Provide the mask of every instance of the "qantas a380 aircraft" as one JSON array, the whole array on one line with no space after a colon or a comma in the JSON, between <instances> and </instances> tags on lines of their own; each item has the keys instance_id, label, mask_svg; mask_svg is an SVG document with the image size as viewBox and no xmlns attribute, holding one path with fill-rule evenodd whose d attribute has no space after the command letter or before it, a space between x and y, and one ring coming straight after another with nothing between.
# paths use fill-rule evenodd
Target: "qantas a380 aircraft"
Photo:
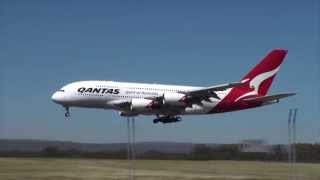
<instances>
[{"instance_id":1,"label":"qantas a380 aircraft","mask_svg":"<svg viewBox=\"0 0 320 180\"><path fill-rule=\"evenodd\" d=\"M51 99L55 102L62 105L66 110L65 116L70 117L69 107L74 107L97 108L118 110L121 116L155 115L154 123L160 122L165 123L176 122L181 120L181 115L186 115L207 114L220 113L253 108L276 103L282 98L294 95L294 93L289 93L270 95L266 95L279 69L281 64L287 53L287 50L275 49L269 53L266 57L238 82L224 84L207 87L181 86L173 85L138 83L119 82L109 81L84 81L74 82L66 85L52 95Z\"/></svg>"}]
</instances>

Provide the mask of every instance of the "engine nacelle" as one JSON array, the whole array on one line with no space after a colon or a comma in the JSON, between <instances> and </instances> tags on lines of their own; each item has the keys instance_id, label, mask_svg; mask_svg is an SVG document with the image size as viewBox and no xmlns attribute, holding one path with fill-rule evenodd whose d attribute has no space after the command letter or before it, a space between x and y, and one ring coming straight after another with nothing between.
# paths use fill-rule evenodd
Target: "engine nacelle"
<instances>
[{"instance_id":1,"label":"engine nacelle","mask_svg":"<svg viewBox=\"0 0 320 180\"><path fill-rule=\"evenodd\" d=\"M182 106L186 105L186 103L187 105L186 98L185 94L177 93L164 93L163 102L163 104L169 105Z\"/></svg>"},{"instance_id":2,"label":"engine nacelle","mask_svg":"<svg viewBox=\"0 0 320 180\"><path fill-rule=\"evenodd\" d=\"M132 99L131 104L130 110L133 111L140 112L145 111L151 108L153 102L151 101L153 100L143 99Z\"/></svg>"}]
</instances>

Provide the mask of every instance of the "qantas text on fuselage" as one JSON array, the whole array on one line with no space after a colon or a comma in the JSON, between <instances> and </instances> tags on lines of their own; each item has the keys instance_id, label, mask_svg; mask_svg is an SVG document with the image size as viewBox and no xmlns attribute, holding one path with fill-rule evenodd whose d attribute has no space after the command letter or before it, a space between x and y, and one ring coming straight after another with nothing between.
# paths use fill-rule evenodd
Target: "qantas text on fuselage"
<instances>
[{"instance_id":1,"label":"qantas text on fuselage","mask_svg":"<svg viewBox=\"0 0 320 180\"><path fill-rule=\"evenodd\" d=\"M207 87L184 86L157 84L104 81L80 81L71 83L64 86L53 94L51 98L54 102L62 105L66 110L65 116L69 117L69 107L78 107L112 109L118 111L121 116L155 115L154 123L161 122L166 123L180 121L182 115L222 113L232 111L248 109L276 103L283 98L294 95L294 93L284 93L272 95L266 95L287 53L287 50L275 49L269 53L251 70L238 82L229 83Z\"/></svg>"}]
</instances>

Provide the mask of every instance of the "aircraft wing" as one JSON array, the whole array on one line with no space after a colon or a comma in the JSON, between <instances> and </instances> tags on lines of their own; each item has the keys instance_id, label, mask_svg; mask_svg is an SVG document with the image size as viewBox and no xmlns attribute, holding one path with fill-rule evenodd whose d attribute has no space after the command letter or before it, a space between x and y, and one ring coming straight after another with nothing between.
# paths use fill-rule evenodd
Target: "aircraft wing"
<instances>
[{"instance_id":1,"label":"aircraft wing","mask_svg":"<svg viewBox=\"0 0 320 180\"><path fill-rule=\"evenodd\" d=\"M244 101L259 102L265 103L272 102L278 102L280 99L295 95L297 93L285 93L281 94L277 94L268 96L256 97L247 98L243 99Z\"/></svg>"},{"instance_id":2,"label":"aircraft wing","mask_svg":"<svg viewBox=\"0 0 320 180\"><path fill-rule=\"evenodd\" d=\"M183 94L191 101L188 101L192 103L197 102L199 102L204 99L208 100L210 97L214 97L215 98L220 99L216 93L214 92L218 91L222 91L227 89L233 87L239 86L244 84L246 82L232 82L234 83L230 83L213 86L197 89L189 91L179 91L179 93ZM164 94L163 96L153 97L147 97L144 99L148 99L161 102L164 98Z\"/></svg>"},{"instance_id":3,"label":"aircraft wing","mask_svg":"<svg viewBox=\"0 0 320 180\"><path fill-rule=\"evenodd\" d=\"M231 83L223 84L220 85L212 86L195 90L183 92L179 92L185 94L192 97L204 97L206 98L212 96L217 98L220 99L216 94L215 91L222 91L227 89L230 88L242 85L244 83L242 82L235 82Z\"/></svg>"}]
</instances>

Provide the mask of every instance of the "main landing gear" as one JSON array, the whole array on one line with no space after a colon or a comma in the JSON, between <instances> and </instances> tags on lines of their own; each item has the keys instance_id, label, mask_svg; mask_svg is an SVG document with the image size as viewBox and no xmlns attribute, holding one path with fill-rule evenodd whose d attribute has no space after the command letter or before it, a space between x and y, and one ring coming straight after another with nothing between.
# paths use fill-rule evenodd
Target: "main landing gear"
<instances>
[{"instance_id":1,"label":"main landing gear","mask_svg":"<svg viewBox=\"0 0 320 180\"><path fill-rule=\"evenodd\" d=\"M161 116L163 117L157 116L157 118L153 120L154 125L155 124L159 122L161 122L165 124L165 123L169 123L178 122L182 120L182 118L178 116Z\"/></svg>"},{"instance_id":2,"label":"main landing gear","mask_svg":"<svg viewBox=\"0 0 320 180\"><path fill-rule=\"evenodd\" d=\"M66 112L65 113L65 117L68 118L70 117L70 113L69 108L67 105L65 108Z\"/></svg>"}]
</instances>

